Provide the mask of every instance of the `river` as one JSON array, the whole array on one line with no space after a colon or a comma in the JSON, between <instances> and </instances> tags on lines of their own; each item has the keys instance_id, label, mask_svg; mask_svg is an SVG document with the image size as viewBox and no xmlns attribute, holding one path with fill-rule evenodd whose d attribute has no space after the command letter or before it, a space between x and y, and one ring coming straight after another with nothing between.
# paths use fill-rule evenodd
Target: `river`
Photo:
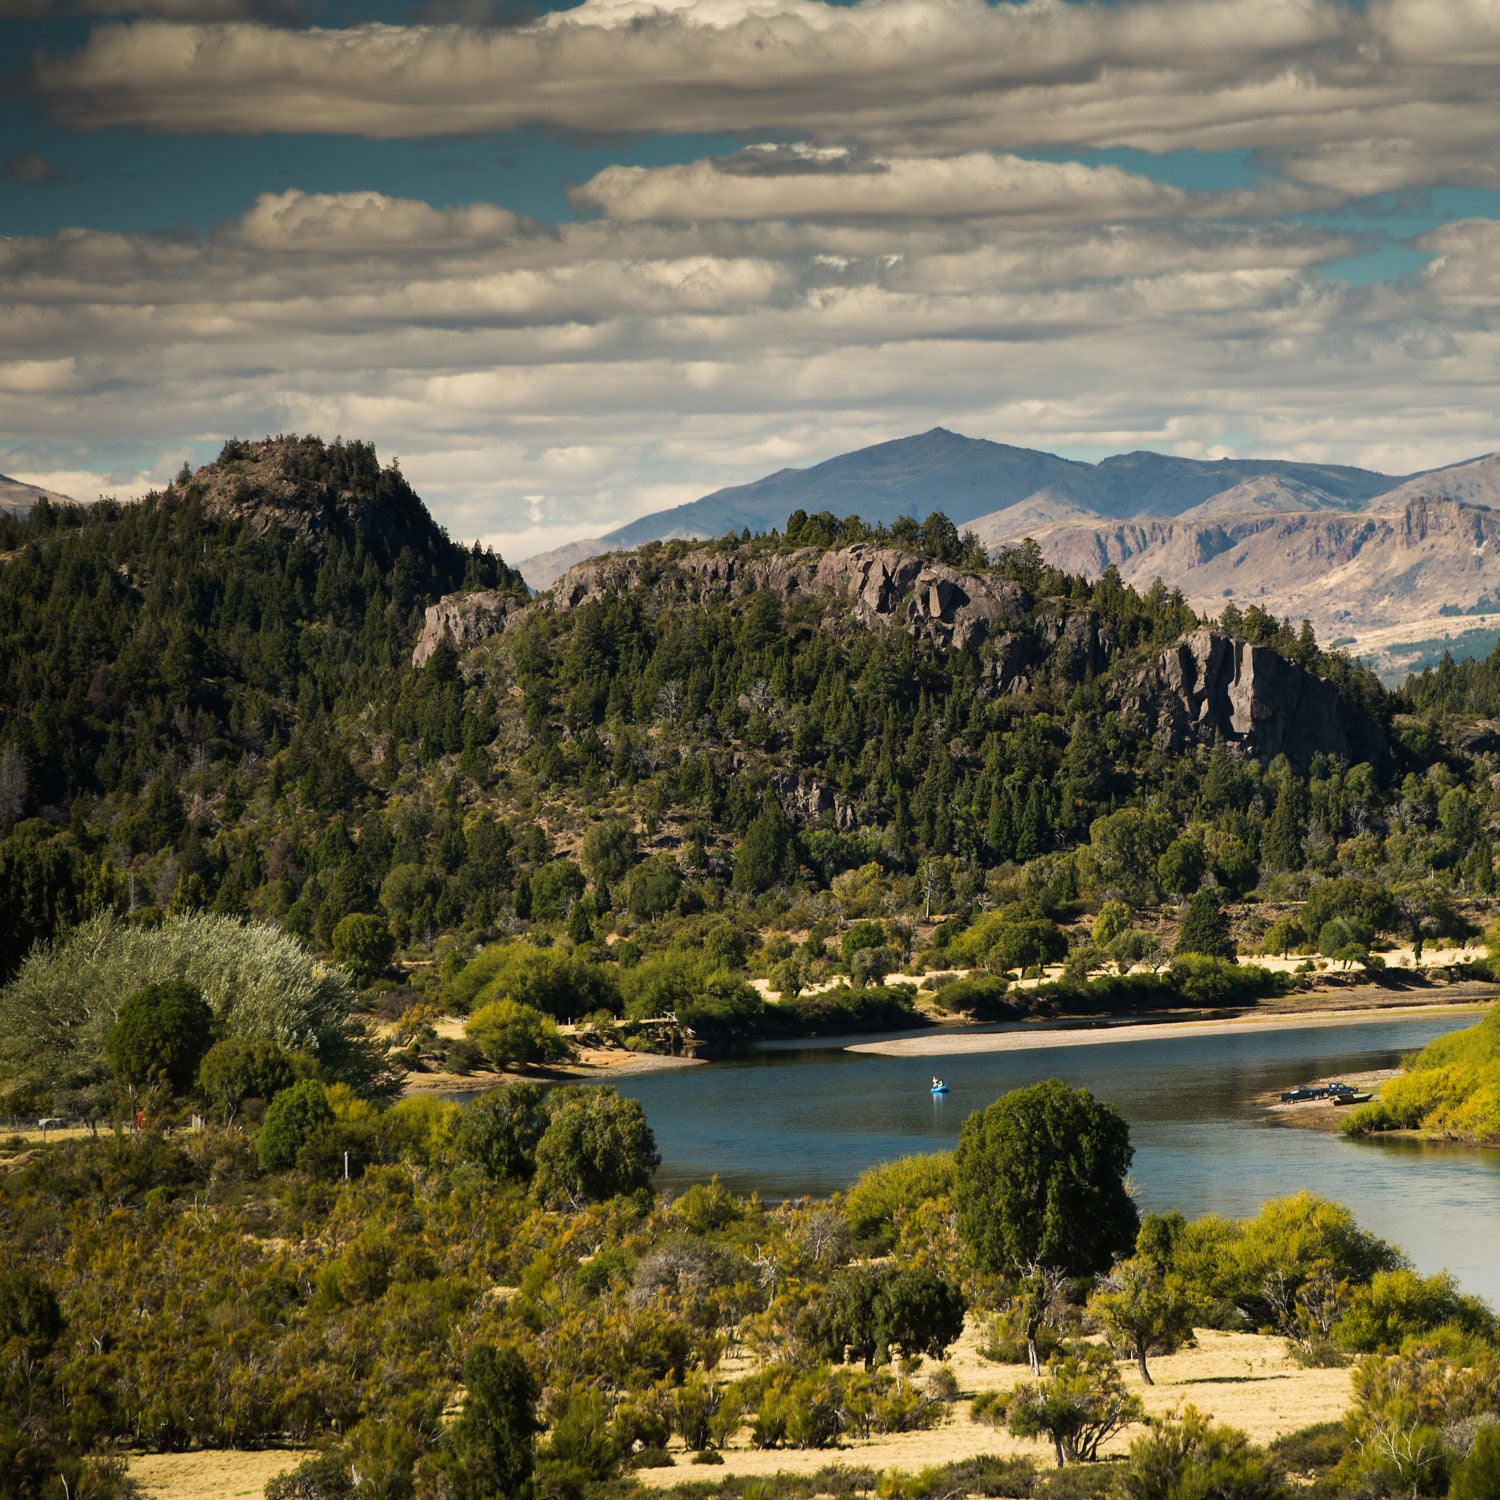
<instances>
[{"instance_id":1,"label":"river","mask_svg":"<svg viewBox=\"0 0 1500 1500\"><path fill-rule=\"evenodd\" d=\"M1164 1028L1160 1039L1093 1046L905 1058L846 1052L850 1040L763 1046L747 1059L619 1079L618 1088L643 1102L664 1160L657 1184L678 1189L717 1173L729 1186L776 1199L843 1189L868 1165L897 1156L952 1147L965 1116L1010 1089L1051 1076L1088 1088L1127 1118L1136 1152L1131 1175L1142 1209L1245 1216L1267 1199L1306 1189L1346 1203L1367 1228L1404 1248L1421 1272L1450 1269L1463 1287L1500 1306L1500 1152L1399 1141L1357 1141L1273 1122L1254 1097L1310 1079L1391 1066L1439 1034L1473 1023L1473 1017L1449 1015L1304 1029L1287 1028L1197 1037ZM951 1085L947 1096L931 1096L928 1079L936 1071Z\"/></svg>"}]
</instances>

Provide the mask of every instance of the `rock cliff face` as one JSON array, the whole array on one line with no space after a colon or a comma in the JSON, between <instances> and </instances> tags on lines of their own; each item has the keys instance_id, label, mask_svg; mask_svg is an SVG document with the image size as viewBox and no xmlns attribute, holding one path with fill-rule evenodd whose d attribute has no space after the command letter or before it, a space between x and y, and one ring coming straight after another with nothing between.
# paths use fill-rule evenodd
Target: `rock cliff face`
<instances>
[{"instance_id":1,"label":"rock cliff face","mask_svg":"<svg viewBox=\"0 0 1500 1500\"><path fill-rule=\"evenodd\" d=\"M829 616L830 622L849 619L866 628L892 622L925 639L961 647L985 641L998 627L1023 621L1031 603L1024 589L1010 581L967 573L900 550L857 544L834 552L807 547L760 558L695 550L676 558L626 552L586 562L565 572L550 591L530 605L494 594L452 595L430 608L413 656L414 665L424 665L445 633L461 647L471 646L540 608L566 613L594 600L645 587L661 605L704 604L766 591L783 598L825 591L848 600L847 612Z\"/></svg>"},{"instance_id":2,"label":"rock cliff face","mask_svg":"<svg viewBox=\"0 0 1500 1500\"><path fill-rule=\"evenodd\" d=\"M1163 747L1176 754L1193 745L1223 742L1265 762L1282 753L1303 770L1314 754L1324 753L1349 763L1368 762L1378 768L1386 755L1386 739L1382 728L1364 712L1343 701L1333 685L1290 662L1271 649L1204 628L1165 651L1127 697L1125 705L1153 722Z\"/></svg>"},{"instance_id":3,"label":"rock cliff face","mask_svg":"<svg viewBox=\"0 0 1500 1500\"><path fill-rule=\"evenodd\" d=\"M413 652L413 666L424 667L441 640L446 636L462 651L502 631L508 616L524 606L516 597L491 591L475 591L470 593L446 596L426 609L424 624Z\"/></svg>"}]
</instances>

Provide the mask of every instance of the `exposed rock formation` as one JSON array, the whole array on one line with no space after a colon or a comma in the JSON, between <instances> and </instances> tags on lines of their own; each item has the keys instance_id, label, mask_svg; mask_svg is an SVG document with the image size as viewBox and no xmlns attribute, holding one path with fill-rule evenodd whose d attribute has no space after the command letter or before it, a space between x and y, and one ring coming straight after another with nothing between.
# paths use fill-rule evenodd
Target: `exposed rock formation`
<instances>
[{"instance_id":1,"label":"exposed rock formation","mask_svg":"<svg viewBox=\"0 0 1500 1500\"><path fill-rule=\"evenodd\" d=\"M426 609L423 627L413 651L412 662L415 667L424 667L445 635L462 651L502 631L508 616L523 606L516 597L492 591L476 591L471 593L446 596Z\"/></svg>"},{"instance_id":2,"label":"exposed rock formation","mask_svg":"<svg viewBox=\"0 0 1500 1500\"><path fill-rule=\"evenodd\" d=\"M783 598L826 590L850 598L855 622L866 627L895 622L926 638L962 646L985 640L1001 623L1023 619L1030 604L1024 589L1009 580L964 572L902 550L861 543L834 551L806 548L760 557L695 549L676 559L622 553L584 563L563 575L548 597L559 612L631 587L646 585L665 601L700 602L757 591L769 591Z\"/></svg>"},{"instance_id":3,"label":"exposed rock formation","mask_svg":"<svg viewBox=\"0 0 1500 1500\"><path fill-rule=\"evenodd\" d=\"M1175 754L1194 744L1226 743L1265 762L1282 753L1302 770L1316 753L1325 753L1347 763L1368 762L1378 767L1387 753L1384 731L1366 713L1342 700L1335 686L1283 658L1275 651L1204 628L1162 653L1125 703L1154 723L1164 748Z\"/></svg>"},{"instance_id":4,"label":"exposed rock formation","mask_svg":"<svg viewBox=\"0 0 1500 1500\"><path fill-rule=\"evenodd\" d=\"M1360 515L1327 510L1288 514L1251 513L1136 520L1069 522L1033 532L1049 563L1092 578L1113 564L1125 582L1144 590L1157 576L1180 588L1199 613L1217 614L1231 597L1240 607L1256 603L1278 617L1310 618L1322 640L1356 637L1373 628L1426 621L1444 605L1467 609L1500 584L1500 511L1446 498L1419 494L1410 486L1400 509L1382 510L1392 497L1383 497Z\"/></svg>"}]
</instances>

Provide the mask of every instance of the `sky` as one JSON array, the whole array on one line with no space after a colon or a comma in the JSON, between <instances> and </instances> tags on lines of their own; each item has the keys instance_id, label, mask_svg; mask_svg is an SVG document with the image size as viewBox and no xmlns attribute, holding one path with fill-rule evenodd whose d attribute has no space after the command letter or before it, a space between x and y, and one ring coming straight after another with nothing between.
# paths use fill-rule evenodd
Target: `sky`
<instances>
[{"instance_id":1,"label":"sky","mask_svg":"<svg viewBox=\"0 0 1500 1500\"><path fill-rule=\"evenodd\" d=\"M1087 460L1130 449L1355 463L1399 475L1500 449L1500 0L1018 0L590 0L555 8L502 0L0 0L0 472L81 498L134 495L214 456L226 438L295 431L367 439L400 467L454 537L489 541L512 561L764 473L935 426Z\"/></svg>"}]
</instances>

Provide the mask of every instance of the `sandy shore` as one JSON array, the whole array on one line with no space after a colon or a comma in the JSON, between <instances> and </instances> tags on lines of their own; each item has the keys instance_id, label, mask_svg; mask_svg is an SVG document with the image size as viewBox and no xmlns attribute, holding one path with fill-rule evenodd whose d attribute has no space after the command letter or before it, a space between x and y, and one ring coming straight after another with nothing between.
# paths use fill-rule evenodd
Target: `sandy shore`
<instances>
[{"instance_id":1,"label":"sandy shore","mask_svg":"<svg viewBox=\"0 0 1500 1500\"><path fill-rule=\"evenodd\" d=\"M625 1076L670 1071L702 1065L703 1059L631 1052L625 1049L585 1049L574 1063L554 1068L501 1072L487 1071L461 1074L432 1071L408 1074L403 1085L403 1095L440 1093L446 1095L490 1092L510 1082L525 1081L544 1083L603 1082Z\"/></svg>"},{"instance_id":2,"label":"sandy shore","mask_svg":"<svg viewBox=\"0 0 1500 1500\"><path fill-rule=\"evenodd\" d=\"M1263 1031L1324 1028L1350 1024L1390 1022L1437 1016L1478 1016L1487 1007L1482 1003L1468 1002L1451 1005L1392 1006L1376 1010L1345 1010L1334 1012L1293 1012L1277 1015L1255 1014L1225 1019L1168 1021L1152 1023L1101 1021L1075 1029L1037 1029L997 1032L928 1035L852 1044L845 1050L901 1057L947 1056L1100 1045L1157 1040L1246 1034Z\"/></svg>"}]
</instances>

